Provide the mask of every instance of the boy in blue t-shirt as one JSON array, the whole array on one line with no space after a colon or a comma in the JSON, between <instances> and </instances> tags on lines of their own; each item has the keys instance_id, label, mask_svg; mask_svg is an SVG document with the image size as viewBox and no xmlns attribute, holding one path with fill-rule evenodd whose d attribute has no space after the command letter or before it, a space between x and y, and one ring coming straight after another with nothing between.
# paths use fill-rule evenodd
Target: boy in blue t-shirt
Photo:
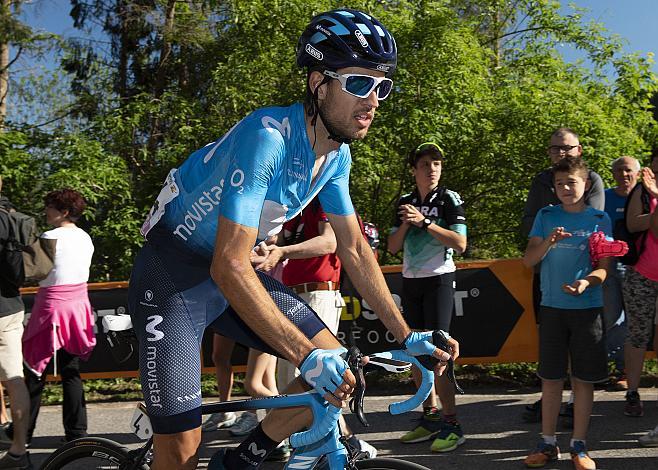
<instances>
[{"instance_id":1,"label":"boy in blue t-shirt","mask_svg":"<svg viewBox=\"0 0 658 470\"><path fill-rule=\"evenodd\" d=\"M590 184L587 165L581 158L567 156L553 166L555 192L562 204L543 208L537 214L523 261L526 266L532 267L541 261L541 277L542 297L539 320L540 353L538 374L542 380L542 439L538 446L524 461L527 467L538 468L560 457L555 435L564 380L567 376L569 361L571 365L571 383L575 393L574 412L574 428L570 447L572 460L577 470L596 469L594 461L587 455L586 438L593 401L593 383L607 381L607 362L602 319L602 285L610 259L604 258L593 268L589 251L589 236L600 230L609 238L612 232L610 219L606 213L585 205L584 194Z\"/></svg>"}]
</instances>

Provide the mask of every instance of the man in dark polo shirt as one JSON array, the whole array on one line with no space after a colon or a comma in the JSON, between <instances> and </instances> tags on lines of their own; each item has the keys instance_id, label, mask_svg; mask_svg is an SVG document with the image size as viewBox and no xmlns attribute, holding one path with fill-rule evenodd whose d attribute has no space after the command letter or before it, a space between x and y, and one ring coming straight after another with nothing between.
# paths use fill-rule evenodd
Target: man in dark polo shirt
<instances>
[{"instance_id":1,"label":"man in dark polo shirt","mask_svg":"<svg viewBox=\"0 0 658 470\"><path fill-rule=\"evenodd\" d=\"M16 210L7 198L0 195L0 380L7 391L11 402L11 412L13 423L13 434L11 440L5 433L3 429L0 433L0 442L9 444L9 450L0 460L0 469L27 469L31 468L29 456L26 450L26 441L29 416L29 395L23 377L23 363L21 338L23 331L24 305L20 296L19 288L11 281L13 277L8 264L4 262L6 245L10 237L10 226L9 213ZM0 179L0 191L2 183Z\"/></svg>"}]
</instances>

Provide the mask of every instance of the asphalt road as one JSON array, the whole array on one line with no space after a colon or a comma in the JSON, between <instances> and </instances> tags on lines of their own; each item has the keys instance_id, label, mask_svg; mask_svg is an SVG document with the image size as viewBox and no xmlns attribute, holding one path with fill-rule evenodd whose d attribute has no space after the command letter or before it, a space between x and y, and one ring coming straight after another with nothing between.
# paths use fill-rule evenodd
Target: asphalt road
<instances>
[{"instance_id":1,"label":"asphalt road","mask_svg":"<svg viewBox=\"0 0 658 470\"><path fill-rule=\"evenodd\" d=\"M523 469L522 460L536 443L540 432L539 424L525 424L520 417L524 406L538 399L540 394L485 390L481 393L470 393L458 399L460 420L467 437L467 442L452 453L436 454L429 452L430 442L403 445L398 438L413 426L412 420L420 415L416 413L395 417L387 413L388 404L403 397L366 397L367 417L372 427L362 428L351 415L347 419L358 434L379 449L380 456L398 457L424 465L431 469L470 470ZM623 415L623 392L596 391L594 409L588 441L591 456L596 460L598 469L615 470L658 469L658 448L642 448L637 443L637 438L658 424L658 389L640 390L645 403L645 416L641 418L628 418ZM136 403L88 404L90 434L112 439L130 447L136 446L139 441L129 430L129 422ZM63 433L61 422L61 406L43 407L30 451L36 469L58 445ZM225 430L205 435L199 468L205 468L209 458L218 447L237 444ZM549 470L573 468L568 456L569 432L561 430L558 435L559 444L565 451L557 465L545 467ZM283 464L268 463L264 468L270 470L283 468Z\"/></svg>"}]
</instances>

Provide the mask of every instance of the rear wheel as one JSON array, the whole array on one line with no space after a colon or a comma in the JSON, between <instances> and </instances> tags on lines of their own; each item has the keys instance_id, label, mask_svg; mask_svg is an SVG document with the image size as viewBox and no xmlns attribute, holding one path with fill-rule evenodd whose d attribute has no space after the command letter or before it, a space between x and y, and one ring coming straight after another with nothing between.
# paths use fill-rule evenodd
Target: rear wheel
<instances>
[{"instance_id":1,"label":"rear wheel","mask_svg":"<svg viewBox=\"0 0 658 470\"><path fill-rule=\"evenodd\" d=\"M360 470L429 470L428 468L414 463L393 459L387 458L377 458L373 459L359 460L355 462L356 468Z\"/></svg>"},{"instance_id":2,"label":"rear wheel","mask_svg":"<svg viewBox=\"0 0 658 470\"><path fill-rule=\"evenodd\" d=\"M131 469L140 470L148 470L148 466L133 463L128 449L113 441L102 438L81 438L70 442L57 450L45 461L40 470L123 470Z\"/></svg>"}]
</instances>

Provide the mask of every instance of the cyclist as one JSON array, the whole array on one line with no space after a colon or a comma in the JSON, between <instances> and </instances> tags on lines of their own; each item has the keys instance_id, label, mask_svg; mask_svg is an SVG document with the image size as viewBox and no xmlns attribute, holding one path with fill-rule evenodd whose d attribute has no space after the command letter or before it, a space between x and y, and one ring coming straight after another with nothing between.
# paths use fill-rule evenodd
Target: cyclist
<instances>
[{"instance_id":1,"label":"cyclist","mask_svg":"<svg viewBox=\"0 0 658 470\"><path fill-rule=\"evenodd\" d=\"M283 223L297 215L317 194L336 234L337 252L356 287L401 345L414 355L432 355L443 362L451 356L428 342L429 333L411 332L397 309L367 241L362 237L347 188L351 158L348 142L365 137L379 103L389 95L397 59L395 39L377 19L356 10L341 9L316 15L300 37L297 50L297 64L308 68L306 101L287 107L264 107L248 115L217 141L196 151L178 168L171 171L141 230L148 240L135 259L129 293L130 312L140 343L140 371L144 396L154 430L154 470L196 468L201 435L200 340L207 324L223 335L251 347L280 355L299 367L302 376L290 385L288 392L301 392L311 386L333 406L342 406L353 390L355 380L340 353L344 351L335 337L293 291L263 273L255 272L250 263L250 252L258 242L279 232ZM257 468L269 453L287 436L310 424L311 416L307 410L281 410L271 412L236 450L228 451L223 459L225 468ZM458 356L459 343L451 339L452 357ZM440 362L435 371L441 374L446 364Z\"/></svg>"}]
</instances>

